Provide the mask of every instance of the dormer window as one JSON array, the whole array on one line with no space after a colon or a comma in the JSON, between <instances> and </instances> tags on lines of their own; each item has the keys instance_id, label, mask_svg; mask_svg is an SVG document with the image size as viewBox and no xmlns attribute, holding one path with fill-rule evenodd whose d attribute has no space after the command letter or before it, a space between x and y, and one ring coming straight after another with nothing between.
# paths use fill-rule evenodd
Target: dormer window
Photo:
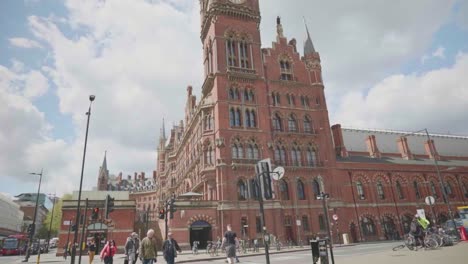
<instances>
[{"instance_id":1,"label":"dormer window","mask_svg":"<svg viewBox=\"0 0 468 264\"><path fill-rule=\"evenodd\" d=\"M291 81L292 79L292 73L291 66L290 62L285 60L281 60L280 62L280 66L281 80L287 81Z\"/></svg>"}]
</instances>

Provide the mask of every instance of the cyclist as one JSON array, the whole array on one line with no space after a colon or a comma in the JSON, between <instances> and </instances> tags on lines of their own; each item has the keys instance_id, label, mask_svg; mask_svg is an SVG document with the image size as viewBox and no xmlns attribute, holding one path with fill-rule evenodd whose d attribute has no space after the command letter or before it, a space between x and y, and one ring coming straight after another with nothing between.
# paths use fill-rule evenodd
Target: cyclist
<instances>
[{"instance_id":1,"label":"cyclist","mask_svg":"<svg viewBox=\"0 0 468 264\"><path fill-rule=\"evenodd\" d=\"M424 248L424 239L423 228L420 223L418 219L420 219L419 215L415 215L410 225L410 233L415 239L416 247L419 241Z\"/></svg>"}]
</instances>

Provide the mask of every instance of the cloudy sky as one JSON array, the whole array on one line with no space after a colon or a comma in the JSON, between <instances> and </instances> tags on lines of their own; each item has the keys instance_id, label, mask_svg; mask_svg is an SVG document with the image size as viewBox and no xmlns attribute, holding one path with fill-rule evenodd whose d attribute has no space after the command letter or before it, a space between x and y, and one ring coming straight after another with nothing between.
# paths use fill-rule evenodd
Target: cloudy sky
<instances>
[{"instance_id":1,"label":"cloudy sky","mask_svg":"<svg viewBox=\"0 0 468 264\"><path fill-rule=\"evenodd\" d=\"M113 174L122 171L125 175L143 171L150 175L156 166L156 145L163 116L167 119L167 126L182 118L186 86L192 84L198 96L202 82L202 50L199 35L199 6L196 0L2 0L0 4L0 174L2 181L0 192L11 194L36 191L38 178L27 173L44 170L43 191L62 194L78 188L89 94L97 95L92 110L84 184L85 189L96 185L98 171L106 149L109 168ZM302 43L305 35L303 16L307 22L316 48L321 54L327 98L331 122L350 127L416 130L427 127L434 132L468 135L468 124L466 117L468 110L468 1L445 0L377 1L261 0L262 22L261 29L263 46L268 47L275 38L275 18L279 14L282 18L285 35Z\"/></svg>"}]
</instances>

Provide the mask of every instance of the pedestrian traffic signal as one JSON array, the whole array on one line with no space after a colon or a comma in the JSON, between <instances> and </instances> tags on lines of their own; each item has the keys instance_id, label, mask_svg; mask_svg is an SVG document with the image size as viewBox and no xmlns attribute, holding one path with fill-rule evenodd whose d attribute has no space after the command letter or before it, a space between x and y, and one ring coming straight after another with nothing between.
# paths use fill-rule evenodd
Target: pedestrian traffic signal
<instances>
[{"instance_id":1,"label":"pedestrian traffic signal","mask_svg":"<svg viewBox=\"0 0 468 264\"><path fill-rule=\"evenodd\" d=\"M92 220L96 220L99 219L99 208L97 207L93 209L92 214Z\"/></svg>"},{"instance_id":2,"label":"pedestrian traffic signal","mask_svg":"<svg viewBox=\"0 0 468 264\"><path fill-rule=\"evenodd\" d=\"M109 195L107 195L105 204L106 210L106 219L110 218L109 217L109 215L113 210L114 212L114 200L116 200Z\"/></svg>"},{"instance_id":3,"label":"pedestrian traffic signal","mask_svg":"<svg viewBox=\"0 0 468 264\"><path fill-rule=\"evenodd\" d=\"M159 212L159 219L165 219L165 210L164 209L160 209Z\"/></svg>"},{"instance_id":4,"label":"pedestrian traffic signal","mask_svg":"<svg viewBox=\"0 0 468 264\"><path fill-rule=\"evenodd\" d=\"M34 229L35 225L34 224L30 224L27 229L27 233L30 235L33 235L35 230L34 231L35 227Z\"/></svg>"}]
</instances>

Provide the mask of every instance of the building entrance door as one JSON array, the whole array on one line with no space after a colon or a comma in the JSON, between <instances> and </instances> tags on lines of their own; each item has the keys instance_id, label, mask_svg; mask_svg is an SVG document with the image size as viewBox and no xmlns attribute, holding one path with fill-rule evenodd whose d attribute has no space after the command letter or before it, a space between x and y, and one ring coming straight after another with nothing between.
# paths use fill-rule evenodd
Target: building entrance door
<instances>
[{"instance_id":1,"label":"building entrance door","mask_svg":"<svg viewBox=\"0 0 468 264\"><path fill-rule=\"evenodd\" d=\"M208 241L212 241L212 228L210 224L204 221L195 221L190 227L190 245L193 246L193 241L198 241L199 243L198 248L201 249L205 249Z\"/></svg>"}]
</instances>

